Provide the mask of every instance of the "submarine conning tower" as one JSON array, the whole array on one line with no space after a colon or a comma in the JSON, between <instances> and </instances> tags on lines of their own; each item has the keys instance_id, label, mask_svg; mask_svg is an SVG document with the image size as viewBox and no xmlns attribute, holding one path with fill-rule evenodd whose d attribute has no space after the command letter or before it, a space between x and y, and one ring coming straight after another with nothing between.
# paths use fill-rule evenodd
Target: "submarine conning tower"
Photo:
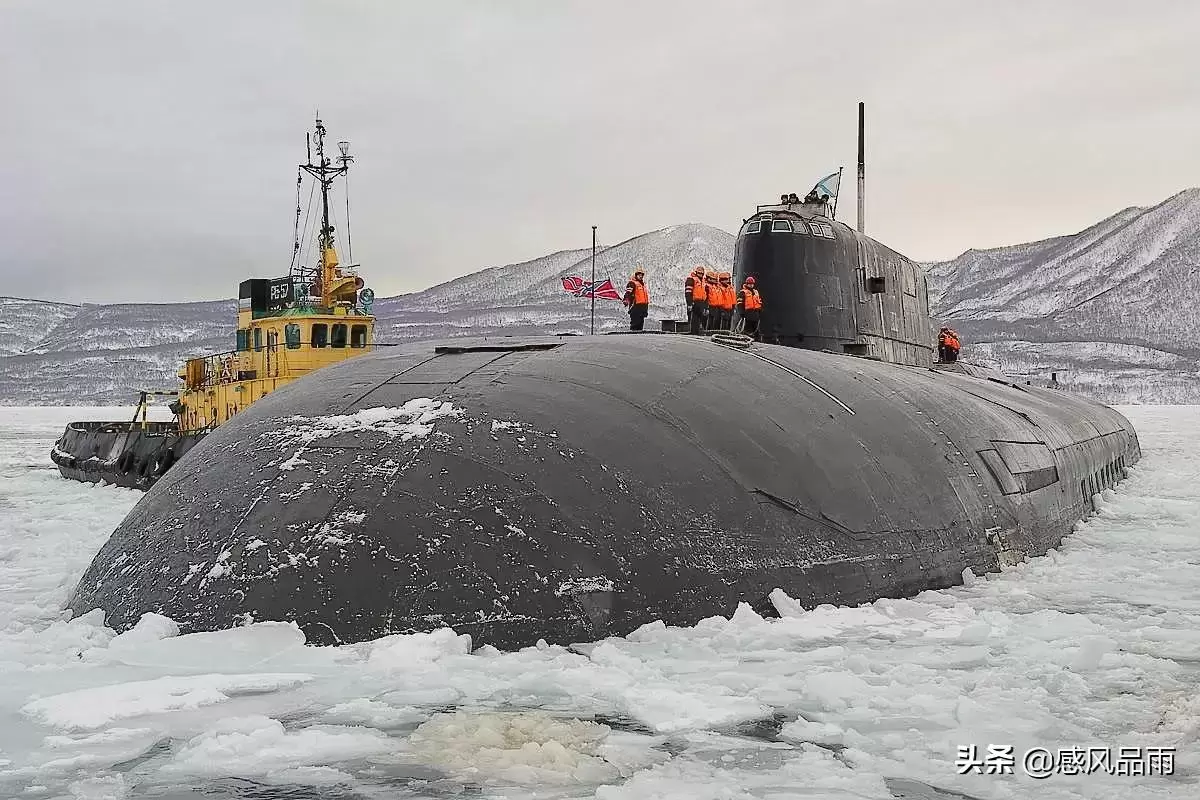
<instances>
[{"instance_id":1,"label":"submarine conning tower","mask_svg":"<svg viewBox=\"0 0 1200 800\"><path fill-rule=\"evenodd\" d=\"M802 200L792 194L781 196L779 203L758 206L754 215L744 221L738 233L735 248L735 285L740 287L748 276L754 276L764 300L760 327L763 342L867 357L891 363L926 366L933 362L933 327L930 315L926 277L920 265L833 218L827 199L809 196Z\"/></svg>"}]
</instances>

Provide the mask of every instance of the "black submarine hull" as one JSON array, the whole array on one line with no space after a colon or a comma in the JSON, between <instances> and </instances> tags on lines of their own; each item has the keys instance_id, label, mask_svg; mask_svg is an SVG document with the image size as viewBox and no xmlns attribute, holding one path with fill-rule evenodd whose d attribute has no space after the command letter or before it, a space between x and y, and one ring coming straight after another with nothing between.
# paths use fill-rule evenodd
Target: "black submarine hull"
<instances>
[{"instance_id":1,"label":"black submarine hull","mask_svg":"<svg viewBox=\"0 0 1200 800\"><path fill-rule=\"evenodd\" d=\"M633 335L411 344L329 366L270 395L217 429L150 489L95 557L69 603L76 615L101 607L110 626L123 631L151 610L172 617L187 631L221 629L249 620L295 620L312 643L342 643L447 626L502 648L620 636L654 619L678 626L733 612L740 601L771 614L768 596L776 587L805 604L852 604L960 584L965 568L982 574L1054 548L1090 510L1093 494L1116 482L1140 454L1136 433L1120 413L1070 394L973 376L963 371L888 364L865 358L765 344L736 349L699 336ZM417 398L432 398L451 407L415 403L414 417L379 418Z\"/></svg>"},{"instance_id":2,"label":"black submarine hull","mask_svg":"<svg viewBox=\"0 0 1200 800\"><path fill-rule=\"evenodd\" d=\"M71 422L53 447L50 455L63 477L84 482L106 482L129 488L148 489L189 450L204 437L204 433L181 435L175 422L126 422Z\"/></svg>"}]
</instances>

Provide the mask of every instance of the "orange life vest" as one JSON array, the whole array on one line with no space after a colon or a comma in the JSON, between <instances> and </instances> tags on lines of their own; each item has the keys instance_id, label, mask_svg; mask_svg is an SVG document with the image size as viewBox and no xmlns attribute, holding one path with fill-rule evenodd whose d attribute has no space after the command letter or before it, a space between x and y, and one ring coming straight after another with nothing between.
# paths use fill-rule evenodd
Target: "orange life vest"
<instances>
[{"instance_id":1,"label":"orange life vest","mask_svg":"<svg viewBox=\"0 0 1200 800\"><path fill-rule=\"evenodd\" d=\"M631 278L630 285L633 291L633 305L649 305L649 298L647 290L644 283Z\"/></svg>"},{"instance_id":2,"label":"orange life vest","mask_svg":"<svg viewBox=\"0 0 1200 800\"><path fill-rule=\"evenodd\" d=\"M761 296L756 289L744 286L742 290L743 300L743 304L745 311L756 311L761 310L762 306Z\"/></svg>"},{"instance_id":3,"label":"orange life vest","mask_svg":"<svg viewBox=\"0 0 1200 800\"><path fill-rule=\"evenodd\" d=\"M728 284L724 283L720 283L718 289L718 299L716 302L717 307L723 311L731 311L733 308L735 297L732 287Z\"/></svg>"},{"instance_id":4,"label":"orange life vest","mask_svg":"<svg viewBox=\"0 0 1200 800\"><path fill-rule=\"evenodd\" d=\"M707 302L707 292L705 282L702 278L697 277L692 288L692 302Z\"/></svg>"}]
</instances>

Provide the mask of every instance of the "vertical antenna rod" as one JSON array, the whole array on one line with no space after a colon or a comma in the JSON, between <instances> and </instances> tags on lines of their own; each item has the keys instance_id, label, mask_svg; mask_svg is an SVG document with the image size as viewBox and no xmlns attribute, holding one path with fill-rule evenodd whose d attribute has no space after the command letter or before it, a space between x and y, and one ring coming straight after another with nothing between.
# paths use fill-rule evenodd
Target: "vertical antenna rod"
<instances>
[{"instance_id":1,"label":"vertical antenna rod","mask_svg":"<svg viewBox=\"0 0 1200 800\"><path fill-rule=\"evenodd\" d=\"M592 246L591 267L592 271L591 282L591 334L594 335L595 331L595 303L596 291L595 280L596 282L595 271L596 239L596 234L597 226L592 225Z\"/></svg>"},{"instance_id":2,"label":"vertical antenna rod","mask_svg":"<svg viewBox=\"0 0 1200 800\"><path fill-rule=\"evenodd\" d=\"M857 229L858 233L865 233L865 149L864 124L865 106L864 102L858 102L858 152L857 175Z\"/></svg>"},{"instance_id":3,"label":"vertical antenna rod","mask_svg":"<svg viewBox=\"0 0 1200 800\"><path fill-rule=\"evenodd\" d=\"M329 160L325 157L324 144L325 129L319 116L316 120L316 139L318 162L317 166L320 172L322 207L322 224L321 235L319 240L322 251L333 246L333 240L329 217L329 189L332 182L332 176L328 176Z\"/></svg>"}]
</instances>

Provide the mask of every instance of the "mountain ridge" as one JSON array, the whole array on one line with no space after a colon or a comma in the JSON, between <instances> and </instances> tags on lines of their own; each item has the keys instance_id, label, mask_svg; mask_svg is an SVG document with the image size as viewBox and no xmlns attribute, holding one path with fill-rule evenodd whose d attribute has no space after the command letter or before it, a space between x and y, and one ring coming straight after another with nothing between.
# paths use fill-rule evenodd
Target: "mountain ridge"
<instances>
[{"instance_id":1,"label":"mountain ridge","mask_svg":"<svg viewBox=\"0 0 1200 800\"><path fill-rule=\"evenodd\" d=\"M1010 246L967 250L954 259L925 264L934 314L955 324L965 340L965 357L1018 376L1044 377L1058 371L1060 383L1110 402L1145 401L1200 402L1200 348L1177 334L1200 325L1200 305L1194 285L1200 262L1200 189L1185 189L1153 206L1129 206L1078 232ZM49 300L0 297L0 402L110 403L126 400L138 389L177 386L176 369L186 357L232 349L236 302L232 299L160 303L72 304ZM570 274L590 279L592 248L560 250L522 262L490 266L417 291L376 299L374 309L378 342L463 336L590 332L591 301L564 292L561 279ZM596 278L611 279L620 292L633 268L645 267L652 299L650 329L661 319L684 317L683 280L696 264L732 270L734 236L702 222L658 228L596 249ZM596 300L596 332L624 329L628 319L620 302Z\"/></svg>"}]
</instances>

